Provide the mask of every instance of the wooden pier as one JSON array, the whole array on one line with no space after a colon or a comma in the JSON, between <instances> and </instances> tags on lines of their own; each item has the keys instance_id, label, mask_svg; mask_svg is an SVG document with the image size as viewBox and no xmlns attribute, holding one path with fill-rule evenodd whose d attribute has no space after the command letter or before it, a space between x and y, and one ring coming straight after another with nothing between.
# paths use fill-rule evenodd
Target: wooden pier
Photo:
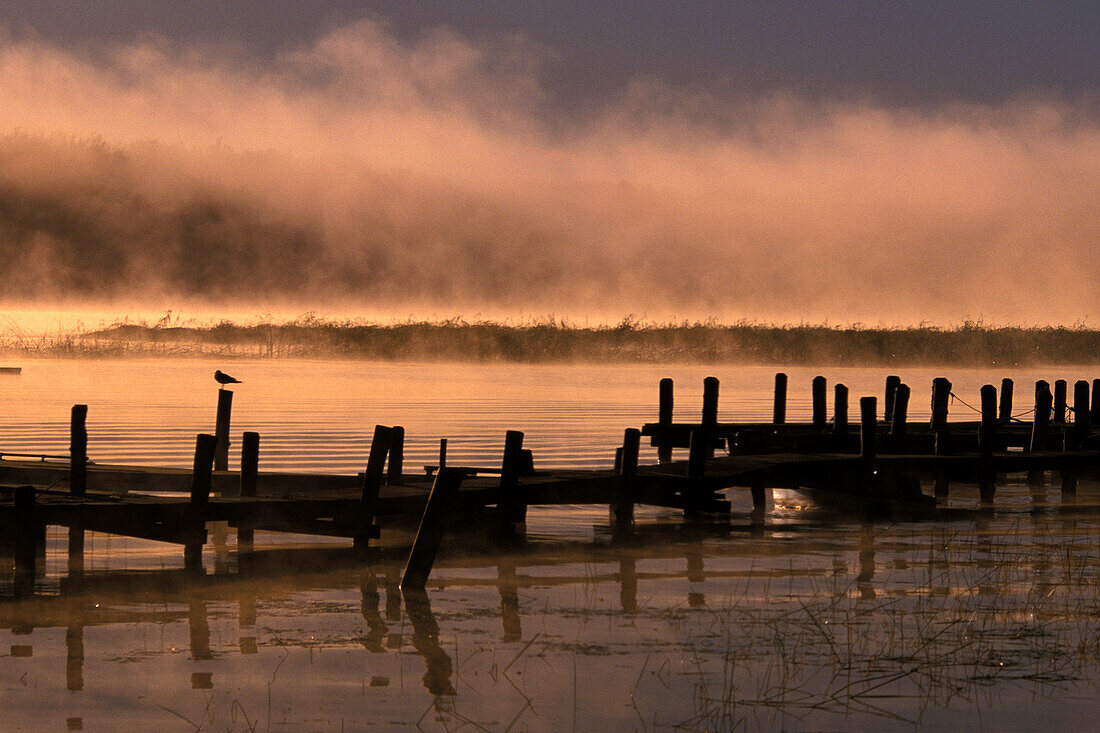
<instances>
[{"instance_id":1,"label":"wooden pier","mask_svg":"<svg viewBox=\"0 0 1100 733\"><path fill-rule=\"evenodd\" d=\"M423 588L450 517L463 516L465 526L482 526L507 543L522 538L527 509L531 505L606 505L616 531L630 531L636 504L681 509L687 517L730 514L730 503L721 492L735 487L750 490L754 509L748 521L762 522L769 488L790 488L836 498L870 510L934 512L953 481L978 484L982 502L992 505L999 475L1058 472L1064 496L1073 496L1079 478L1095 478L1100 467L1100 443L1091 426L1100 424L1100 383L1076 382L1071 406L1066 383L1036 383L1034 405L1022 415L1013 415L1011 380L982 388L977 420L948 422L951 382L940 377L931 384L931 420L918 424L908 418L912 388L893 376L886 379L883 411L875 395L859 398L859 425L849 425L848 387L834 384L831 416L826 403L829 392L824 376L812 381L812 421L787 423L788 377L777 374L771 422L719 422L719 380L703 380L703 408L697 423L673 421L673 381L663 379L658 387L658 422L626 428L612 470L539 470L519 431L506 433L500 466L465 467L448 464L444 438L437 463L416 474L405 471L402 427L376 426L364 472L356 476L260 472L262 453L259 434L244 433L239 471L227 471L232 391L219 390L217 434L197 436L192 470L93 464L88 459L85 405L73 406L69 457L0 454L0 526L15 546L16 567L35 566L33 549L47 526L70 527L78 544L85 531L103 532L183 545L186 569L199 570L209 522L224 522L238 531L238 545L248 548L256 529L346 538L363 553L388 525L420 525L403 581L404 588ZM657 449L658 463L645 465L638 461L642 435Z\"/></svg>"}]
</instances>

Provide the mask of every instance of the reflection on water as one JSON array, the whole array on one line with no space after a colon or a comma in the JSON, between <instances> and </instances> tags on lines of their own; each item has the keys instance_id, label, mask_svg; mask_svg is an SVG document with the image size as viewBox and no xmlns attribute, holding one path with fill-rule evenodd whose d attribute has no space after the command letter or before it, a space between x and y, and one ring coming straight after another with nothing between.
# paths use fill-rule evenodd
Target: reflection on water
<instances>
[{"instance_id":1,"label":"reflection on water","mask_svg":"<svg viewBox=\"0 0 1100 733\"><path fill-rule=\"evenodd\" d=\"M527 544L500 551L452 534L424 595L403 595L397 586L405 554L386 546L366 565L341 541L232 531L213 523L199 572L187 572L178 546L53 527L23 543L0 537L0 678L7 728L48 730L544 730L911 729L915 726L1020 729L1043 725L1091 727L1100 704L1091 693L1100 677L1100 489L1082 480L1074 505L1063 501L1057 475L1012 477L999 487L995 508L981 508L976 485L951 485L952 519L917 521L860 518L811 504L779 501L754 517L748 492L731 494L733 520L715 524L639 507L637 529L626 535L610 526L606 507L530 509ZM334 365L335 375L307 381L311 364L263 363L243 370L234 433L258 426L288 447L312 424L313 441L271 457L285 467L306 468L332 460L348 470L360 468L370 424L402 421L428 463L441 437L475 436L455 462L497 455L504 428L526 428L538 458L564 466L607 462L624 426L651 419L656 377L675 370L545 367L455 368L447 379L418 386L419 368ZM88 400L95 459L174 460L213 419L213 390L182 377L194 364L152 365L181 381L170 389L137 379L131 365L97 361L94 380L75 365L46 363L61 388L40 414L29 407L50 380L9 385L3 436L45 453L63 448L68 404ZM723 411L743 418L769 411L770 370L748 370L723 381ZM848 381L876 390L882 373L849 370ZM697 394L677 396L677 412L698 410Z\"/></svg>"}]
</instances>

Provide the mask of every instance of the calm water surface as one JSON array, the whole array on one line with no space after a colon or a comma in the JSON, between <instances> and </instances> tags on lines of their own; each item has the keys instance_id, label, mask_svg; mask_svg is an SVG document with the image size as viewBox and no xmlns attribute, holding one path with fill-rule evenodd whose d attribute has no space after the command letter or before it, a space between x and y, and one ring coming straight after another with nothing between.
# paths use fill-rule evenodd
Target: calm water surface
<instances>
[{"instance_id":1,"label":"calm water surface","mask_svg":"<svg viewBox=\"0 0 1100 733\"><path fill-rule=\"evenodd\" d=\"M1096 486L1082 482L1075 505L1064 505L1056 484L1033 490L1011 476L998 490L997 508L949 521L871 521L840 517L802 502L780 501L762 529L747 522L747 497L733 491L734 517L723 524L685 524L672 511L642 511L634 540L612 545L604 508L531 510L528 547L506 553L464 536L436 568L426 599L403 599L396 588L402 556L397 550L369 568L346 562L343 543L263 533L252 567L237 557L233 532L213 526L203 579L187 579L178 547L89 532L83 580L69 578L66 529L49 529L44 568L32 599L13 600L10 557L0 559L0 686L7 729L46 730L629 730L1034 728L1037 724L1091 727L1100 711L1100 584ZM373 424L403 424L407 431L406 466L434 462L439 438L448 437L450 463L498 462L505 429L522 429L540 467L608 467L624 428L655 420L658 378L677 379L676 418L693 420L700 410L702 377L722 379L721 419L767 419L774 369L734 367L442 365L301 361L215 361L197 360L25 360L23 376L0 378L0 451L65 453L71 404L89 404L89 453L95 461L189 466L195 433L213 431L217 367L245 380L235 388L233 430L261 432L261 469L349 472L362 471ZM1029 402L1033 379L1092 378L1082 370L1027 372L898 370L913 390L912 419L926 418L931 377L949 375L960 399L976 405L979 385L1013 376L1021 404ZM836 368L823 373L860 394L880 394L886 371ZM811 371L790 369L790 419L808 418ZM976 487L953 487L951 506L977 509ZM957 401L952 417L974 415Z\"/></svg>"}]
</instances>

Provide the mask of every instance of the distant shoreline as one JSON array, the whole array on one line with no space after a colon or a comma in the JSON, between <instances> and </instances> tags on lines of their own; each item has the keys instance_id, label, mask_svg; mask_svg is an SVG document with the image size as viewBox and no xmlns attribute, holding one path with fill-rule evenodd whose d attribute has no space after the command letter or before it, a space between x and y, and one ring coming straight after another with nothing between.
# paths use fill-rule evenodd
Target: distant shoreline
<instances>
[{"instance_id":1,"label":"distant shoreline","mask_svg":"<svg viewBox=\"0 0 1100 733\"><path fill-rule=\"evenodd\" d=\"M214 325L172 326L125 323L90 331L78 331L34 339L0 335L0 348L6 356L27 355L89 357L144 356L326 357L398 361L436 361L534 363L716 363L805 365L824 364L892 365L1023 366L1054 364L1086 364L1100 362L1100 330L1062 327L990 327L967 322L957 327L866 328L861 326L724 324L705 323L647 324L626 320L616 326L582 327L550 322L513 325L489 322L468 323L460 320L385 325L306 318L282 323L238 324L226 321Z\"/></svg>"}]
</instances>

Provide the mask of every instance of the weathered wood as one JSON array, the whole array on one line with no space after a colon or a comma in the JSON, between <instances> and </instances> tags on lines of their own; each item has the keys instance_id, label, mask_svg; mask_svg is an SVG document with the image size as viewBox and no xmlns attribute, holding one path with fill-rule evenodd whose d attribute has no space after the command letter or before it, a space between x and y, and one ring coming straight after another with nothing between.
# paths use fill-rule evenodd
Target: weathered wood
<instances>
[{"instance_id":1,"label":"weathered wood","mask_svg":"<svg viewBox=\"0 0 1100 733\"><path fill-rule=\"evenodd\" d=\"M833 420L835 433L841 435L847 435L849 427L849 391L847 386L841 383L837 383L834 389L834 415Z\"/></svg>"},{"instance_id":2,"label":"weathered wood","mask_svg":"<svg viewBox=\"0 0 1100 733\"><path fill-rule=\"evenodd\" d=\"M1014 384L1012 379L1004 378L1001 383L1000 399L998 417L1002 422L1008 422L1012 417Z\"/></svg>"},{"instance_id":3,"label":"weathered wood","mask_svg":"<svg viewBox=\"0 0 1100 733\"><path fill-rule=\"evenodd\" d=\"M1067 384L1066 380L1056 380L1054 385L1053 404L1053 412L1052 421L1057 424L1062 424L1066 423L1067 404Z\"/></svg>"},{"instance_id":4,"label":"weathered wood","mask_svg":"<svg viewBox=\"0 0 1100 733\"><path fill-rule=\"evenodd\" d=\"M640 440L640 431L635 428L627 428L624 432L624 440L620 452L621 459L620 470L620 481L612 511L617 527L622 528L627 527L633 523L635 495L638 467Z\"/></svg>"},{"instance_id":5,"label":"weathered wood","mask_svg":"<svg viewBox=\"0 0 1100 733\"><path fill-rule=\"evenodd\" d=\"M895 387L894 394L894 407L891 413L891 435L896 439L901 439L906 435L907 427L907 423L908 405L911 393L910 388L904 384L899 384Z\"/></svg>"},{"instance_id":6,"label":"weathered wood","mask_svg":"<svg viewBox=\"0 0 1100 733\"><path fill-rule=\"evenodd\" d=\"M714 428L717 424L719 392L719 380L715 377L706 377L704 381L704 387L702 417L702 428L711 439L707 446L707 457L713 457L713 438Z\"/></svg>"},{"instance_id":7,"label":"weathered wood","mask_svg":"<svg viewBox=\"0 0 1100 733\"><path fill-rule=\"evenodd\" d=\"M951 391L951 382L945 378L938 377L933 380L931 411L931 430L936 431L947 429L948 408Z\"/></svg>"},{"instance_id":8,"label":"weathered wood","mask_svg":"<svg viewBox=\"0 0 1100 733\"><path fill-rule=\"evenodd\" d=\"M373 435L360 497L360 504L355 521L357 528L354 544L358 549L364 549L368 546L372 531L373 522L377 512L377 505L387 456L389 452L393 433L389 427L376 424Z\"/></svg>"},{"instance_id":9,"label":"weathered wood","mask_svg":"<svg viewBox=\"0 0 1100 733\"><path fill-rule=\"evenodd\" d=\"M979 431L979 488L980 498L983 503L988 503L992 502L995 490L995 475L992 465L992 457L996 448L997 434L997 393L995 385L982 385L980 392L981 400L981 425Z\"/></svg>"},{"instance_id":10,"label":"weathered wood","mask_svg":"<svg viewBox=\"0 0 1100 733\"><path fill-rule=\"evenodd\" d=\"M1074 386L1072 447L1076 449L1088 435L1090 431L1089 381L1083 380L1077 380Z\"/></svg>"},{"instance_id":11,"label":"weathered wood","mask_svg":"<svg viewBox=\"0 0 1100 733\"><path fill-rule=\"evenodd\" d=\"M688 467L687 474L689 478L702 478L705 474L705 469L709 447L711 440L708 432L704 430L692 430L690 439Z\"/></svg>"},{"instance_id":12,"label":"weathered wood","mask_svg":"<svg viewBox=\"0 0 1100 733\"><path fill-rule=\"evenodd\" d=\"M884 413L884 420L888 425L892 422L895 403L896 390L901 381L900 377L896 375L890 375L886 377L885 386Z\"/></svg>"},{"instance_id":13,"label":"weathered wood","mask_svg":"<svg viewBox=\"0 0 1100 733\"><path fill-rule=\"evenodd\" d=\"M662 431L657 443L659 463L668 463L672 456L672 440L667 428L672 425L674 401L674 384L672 378L662 378L659 384L659 409L658 422L661 427Z\"/></svg>"},{"instance_id":14,"label":"weathered wood","mask_svg":"<svg viewBox=\"0 0 1100 733\"><path fill-rule=\"evenodd\" d=\"M1053 399L1048 384L1044 381L1040 380L1036 385L1034 416L1030 443L1029 447L1031 452L1046 450Z\"/></svg>"},{"instance_id":15,"label":"weathered wood","mask_svg":"<svg viewBox=\"0 0 1100 733\"><path fill-rule=\"evenodd\" d=\"M1092 386L1090 412L1090 421L1092 425L1100 425L1100 379L1093 379Z\"/></svg>"},{"instance_id":16,"label":"weathered wood","mask_svg":"<svg viewBox=\"0 0 1100 733\"><path fill-rule=\"evenodd\" d=\"M876 458L877 452L876 438L877 434L877 398L870 396L860 397L861 423L860 443L861 447L861 456L865 469L869 472Z\"/></svg>"},{"instance_id":17,"label":"weathered wood","mask_svg":"<svg viewBox=\"0 0 1100 733\"><path fill-rule=\"evenodd\" d=\"M441 438L440 440L438 464L438 469L446 468L447 448L448 438Z\"/></svg>"},{"instance_id":18,"label":"weathered wood","mask_svg":"<svg viewBox=\"0 0 1100 733\"><path fill-rule=\"evenodd\" d=\"M817 376L813 378L811 387L812 397L812 423L814 428L823 431L827 426L827 379L823 376Z\"/></svg>"},{"instance_id":19,"label":"weathered wood","mask_svg":"<svg viewBox=\"0 0 1100 733\"><path fill-rule=\"evenodd\" d=\"M388 453L387 470L387 483L394 485L399 485L402 483L403 461L403 450L405 434L405 429L401 426L393 426L391 429L391 439Z\"/></svg>"},{"instance_id":20,"label":"weathered wood","mask_svg":"<svg viewBox=\"0 0 1100 733\"><path fill-rule=\"evenodd\" d=\"M260 435L256 432L243 432L241 453L239 495L243 497L256 497L258 471L259 443Z\"/></svg>"},{"instance_id":21,"label":"weathered wood","mask_svg":"<svg viewBox=\"0 0 1100 733\"><path fill-rule=\"evenodd\" d=\"M73 495L80 496L86 495L87 489L87 433L86 429L87 405L77 404L71 408L70 442L70 491Z\"/></svg>"},{"instance_id":22,"label":"weathered wood","mask_svg":"<svg viewBox=\"0 0 1100 733\"><path fill-rule=\"evenodd\" d=\"M214 455L214 469L220 471L228 470L228 453L230 445L229 437L233 394L232 390L220 389L218 393L218 399L215 430L216 448Z\"/></svg>"},{"instance_id":23,"label":"weathered wood","mask_svg":"<svg viewBox=\"0 0 1100 733\"><path fill-rule=\"evenodd\" d=\"M400 584L401 590L424 590L445 532L446 519L451 512L465 474L460 469L448 468L441 468L436 475L423 514Z\"/></svg>"},{"instance_id":24,"label":"weathered wood","mask_svg":"<svg viewBox=\"0 0 1100 733\"><path fill-rule=\"evenodd\" d=\"M190 494L190 504L200 512L204 511L209 503L212 481L212 472L216 443L215 436L208 434L198 434L196 438Z\"/></svg>"},{"instance_id":25,"label":"weathered wood","mask_svg":"<svg viewBox=\"0 0 1100 733\"><path fill-rule=\"evenodd\" d=\"M782 424L786 422L786 414L787 392L788 376L784 373L780 372L775 375L774 397L773 404L773 423L778 424Z\"/></svg>"},{"instance_id":26,"label":"weathered wood","mask_svg":"<svg viewBox=\"0 0 1100 733\"><path fill-rule=\"evenodd\" d=\"M515 525L525 523L527 504L519 489L519 478L522 473L523 460L522 456L524 433L510 430L506 434L504 451L502 459L501 476L498 488L498 508L500 527L503 534L507 536L514 532Z\"/></svg>"}]
</instances>

